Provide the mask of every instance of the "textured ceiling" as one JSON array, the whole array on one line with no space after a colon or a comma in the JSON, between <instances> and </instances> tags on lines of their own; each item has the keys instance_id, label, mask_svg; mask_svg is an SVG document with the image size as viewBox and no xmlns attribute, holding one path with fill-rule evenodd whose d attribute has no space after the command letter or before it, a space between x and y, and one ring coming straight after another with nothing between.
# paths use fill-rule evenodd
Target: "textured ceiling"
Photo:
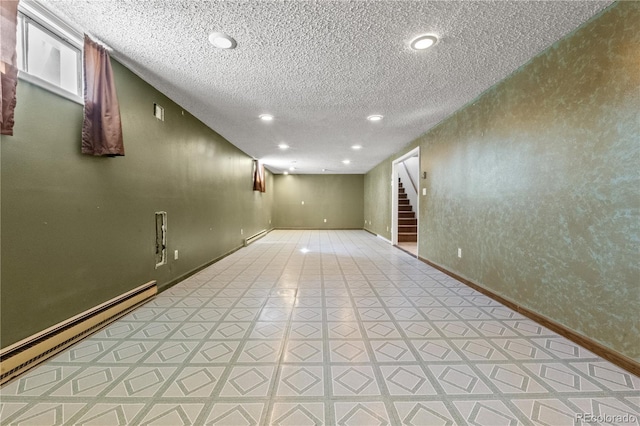
<instances>
[{"instance_id":1,"label":"textured ceiling","mask_svg":"<svg viewBox=\"0 0 640 426\"><path fill-rule=\"evenodd\" d=\"M350 173L364 173L470 101L608 5L611 1L518 1L500 2L388 1L256 1L114 0L110 1L44 0L40 2L76 27L91 34L112 48L113 56L245 152L264 161L268 168L277 173L295 164L296 173ZM207 41L210 32L224 32L237 39L236 50L217 50ZM408 42L424 32L439 36L439 44L421 53L408 48ZM365 119L370 114L383 114L385 119L373 124ZM275 116L275 120L267 124L257 117L264 112ZM283 152L276 146L283 141L292 148ZM349 147L360 143L364 148L356 152ZM343 159L351 159L351 165L342 164Z\"/></svg>"}]
</instances>

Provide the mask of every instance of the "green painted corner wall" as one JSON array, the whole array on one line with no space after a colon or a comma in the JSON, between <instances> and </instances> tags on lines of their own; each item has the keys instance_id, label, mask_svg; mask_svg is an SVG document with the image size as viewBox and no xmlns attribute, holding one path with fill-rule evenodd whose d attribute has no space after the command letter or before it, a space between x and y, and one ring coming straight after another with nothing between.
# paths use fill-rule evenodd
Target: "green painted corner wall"
<instances>
[{"instance_id":1,"label":"green painted corner wall","mask_svg":"<svg viewBox=\"0 0 640 426\"><path fill-rule=\"evenodd\" d=\"M522 68L374 169L365 176L365 214L386 220L390 213L390 189L391 161L415 146L421 146L421 171L428 172L428 179L420 183L427 191L419 206L419 255L635 360L640 360L640 263L640 54L640 2L619 2L537 56ZM382 225L373 220L372 231L384 235ZM381 200L388 213L376 212ZM462 248L462 258L457 257L457 248Z\"/></svg>"},{"instance_id":2,"label":"green painted corner wall","mask_svg":"<svg viewBox=\"0 0 640 426\"><path fill-rule=\"evenodd\" d=\"M126 157L98 158L80 155L82 106L57 96L24 81L19 81L15 137L3 136L0 148L2 241L1 286L1 347L7 346L148 281L155 280L163 287L203 265L240 247L244 237L270 227L274 195L273 176L267 172L267 193L252 192L252 159L118 63L112 60L121 109ZM168 264L155 269L155 228L154 217L156 210L168 213ZM157 121L152 114L154 101L165 108L165 122ZM174 250L179 250L179 260L173 260Z\"/></svg>"},{"instance_id":3,"label":"green painted corner wall","mask_svg":"<svg viewBox=\"0 0 640 426\"><path fill-rule=\"evenodd\" d=\"M388 240L391 240L392 212L392 195L391 191L392 177L392 161L386 161L379 164L367 173L364 178L364 198L366 201L364 207L364 229L381 236Z\"/></svg>"},{"instance_id":4,"label":"green painted corner wall","mask_svg":"<svg viewBox=\"0 0 640 426\"><path fill-rule=\"evenodd\" d=\"M274 175L274 227L278 228L323 229L363 229L364 188L364 175L305 175L291 174L289 175Z\"/></svg>"}]
</instances>

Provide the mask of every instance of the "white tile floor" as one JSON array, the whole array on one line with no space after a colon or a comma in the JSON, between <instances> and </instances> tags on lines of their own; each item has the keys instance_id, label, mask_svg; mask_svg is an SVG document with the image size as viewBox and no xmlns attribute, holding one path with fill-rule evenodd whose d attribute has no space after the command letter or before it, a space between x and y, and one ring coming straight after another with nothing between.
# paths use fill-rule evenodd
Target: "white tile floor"
<instances>
[{"instance_id":1,"label":"white tile floor","mask_svg":"<svg viewBox=\"0 0 640 426\"><path fill-rule=\"evenodd\" d=\"M167 291L149 303L4 387L0 392L0 424L5 425L218 425L518 425L624 424L624 419L640 418L640 379L480 294L364 231L274 231L258 242L231 255ZM582 422L579 415L609 416L610 422Z\"/></svg>"}]
</instances>

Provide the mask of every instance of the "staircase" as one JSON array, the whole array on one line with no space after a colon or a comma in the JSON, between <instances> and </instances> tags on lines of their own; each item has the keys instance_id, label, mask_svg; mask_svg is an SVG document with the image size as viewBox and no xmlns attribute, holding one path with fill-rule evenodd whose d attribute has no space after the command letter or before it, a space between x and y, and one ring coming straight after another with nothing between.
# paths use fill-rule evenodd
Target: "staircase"
<instances>
[{"instance_id":1,"label":"staircase","mask_svg":"<svg viewBox=\"0 0 640 426\"><path fill-rule=\"evenodd\" d=\"M400 178L398 180L398 243L405 242L417 242L417 219L406 193Z\"/></svg>"}]
</instances>

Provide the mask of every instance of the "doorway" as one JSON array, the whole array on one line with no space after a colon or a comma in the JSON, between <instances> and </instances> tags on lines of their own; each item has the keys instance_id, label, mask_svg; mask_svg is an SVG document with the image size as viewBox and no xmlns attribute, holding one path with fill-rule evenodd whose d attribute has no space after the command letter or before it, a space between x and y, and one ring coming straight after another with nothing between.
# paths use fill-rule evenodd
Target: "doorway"
<instances>
[{"instance_id":1,"label":"doorway","mask_svg":"<svg viewBox=\"0 0 640 426\"><path fill-rule=\"evenodd\" d=\"M393 161L392 168L392 244L417 257L418 253L419 225L419 182L420 170L419 147Z\"/></svg>"}]
</instances>

